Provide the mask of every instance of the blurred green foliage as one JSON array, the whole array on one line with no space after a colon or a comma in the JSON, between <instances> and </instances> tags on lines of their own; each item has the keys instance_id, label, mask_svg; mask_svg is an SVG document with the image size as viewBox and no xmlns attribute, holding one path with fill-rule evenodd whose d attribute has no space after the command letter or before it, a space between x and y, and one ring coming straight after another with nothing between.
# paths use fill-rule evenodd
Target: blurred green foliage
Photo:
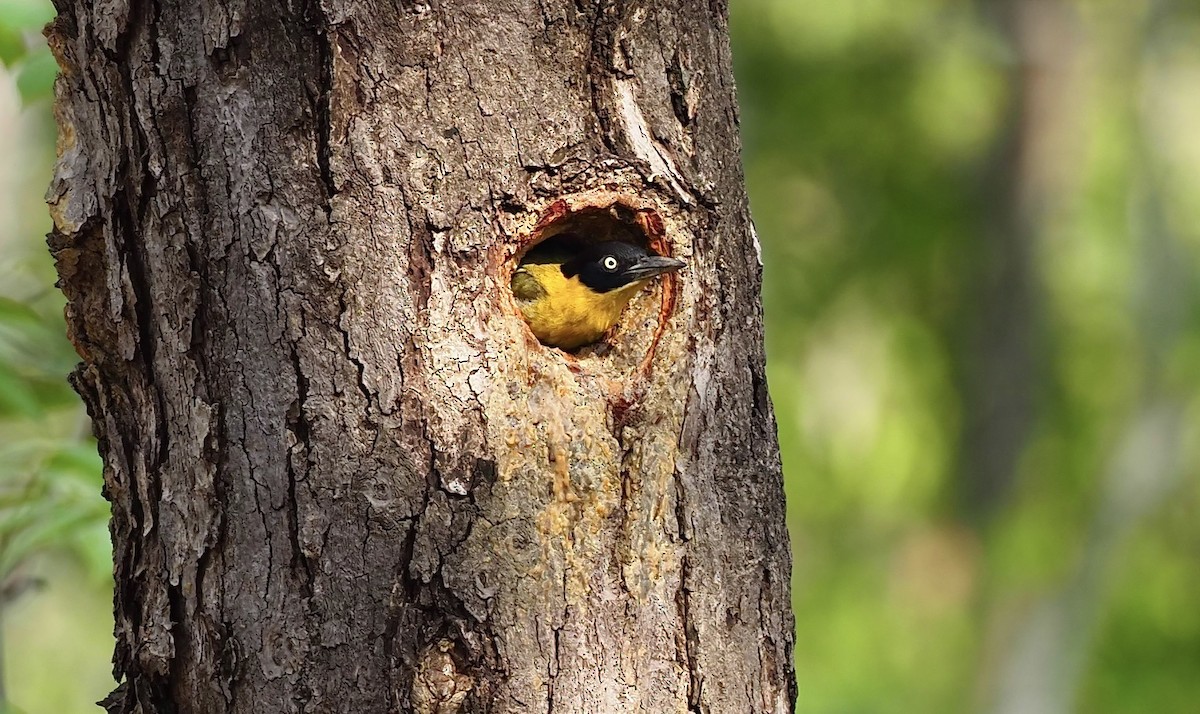
<instances>
[{"instance_id":1,"label":"blurred green foliage","mask_svg":"<svg viewBox=\"0 0 1200 714\"><path fill-rule=\"evenodd\" d=\"M1200 421L1200 320L1195 279L1200 262L1200 127L1198 3L1092 1L1028 2L742 0L731 5L748 187L764 253L769 376L783 450L795 562L796 651L802 712L1193 712L1200 697L1200 634L1191 602L1200 585L1200 492L1196 478ZM1024 387L1030 391L1028 412L1018 419L1012 481L988 504L971 504L968 427L993 428L988 399ZM989 358L1008 330L1027 366ZM990 396L972 393L981 373L999 384ZM1020 255L1028 254L1023 275L991 281L997 266L1020 273ZM1003 300L1011 299L1014 328L995 319Z\"/></svg>"},{"instance_id":2,"label":"blurred green foliage","mask_svg":"<svg viewBox=\"0 0 1200 714\"><path fill-rule=\"evenodd\" d=\"M846 0L734 0L731 9L748 187L764 251L769 370L784 457L793 543L800 711L811 714L994 712L1186 713L1200 700L1200 483L1200 295L1200 3L1159 0ZM37 31L52 13L44 0L0 0L0 150L10 157L0 169L0 580L4 585L4 650L11 700L29 712L86 712L108 685L110 568L98 463L82 411L64 379L76 357L63 337L62 302L41 237L49 228L41 196L53 157L49 96L53 63ZM995 489L972 491L981 466L1010 463ZM1011 454L988 452L971 439L997 432ZM996 408L1008 392L1028 395L1010 414Z\"/></svg>"},{"instance_id":3,"label":"blurred green foliage","mask_svg":"<svg viewBox=\"0 0 1200 714\"><path fill-rule=\"evenodd\" d=\"M6 158L0 166L0 625L4 686L0 688L0 713L94 711L91 705L106 693L111 646L111 553L107 531L107 503L100 497L101 465L81 403L65 379L78 360L65 336L62 295L54 288L54 269L42 238L49 229L49 218L42 198L55 153L50 97L56 65L41 35L41 28L53 15L51 6L41 0L0 0L0 154Z\"/></svg>"}]
</instances>

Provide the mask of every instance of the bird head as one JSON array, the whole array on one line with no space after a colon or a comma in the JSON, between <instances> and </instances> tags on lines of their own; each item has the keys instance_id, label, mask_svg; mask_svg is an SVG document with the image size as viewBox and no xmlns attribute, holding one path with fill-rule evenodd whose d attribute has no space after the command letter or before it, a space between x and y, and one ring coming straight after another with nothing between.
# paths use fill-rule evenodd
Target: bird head
<instances>
[{"instance_id":1,"label":"bird head","mask_svg":"<svg viewBox=\"0 0 1200 714\"><path fill-rule=\"evenodd\" d=\"M576 255L562 265L562 272L567 278L577 277L585 285L596 292L605 293L639 285L652 277L680 269L685 265L683 261L654 253L642 246L621 241L605 241L584 245Z\"/></svg>"}]
</instances>

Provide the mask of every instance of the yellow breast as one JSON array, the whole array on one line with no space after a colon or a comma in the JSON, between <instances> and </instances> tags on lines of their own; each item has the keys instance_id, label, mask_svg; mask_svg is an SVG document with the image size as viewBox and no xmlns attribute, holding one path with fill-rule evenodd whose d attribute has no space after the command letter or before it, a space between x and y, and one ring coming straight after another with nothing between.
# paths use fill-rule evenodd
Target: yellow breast
<instances>
[{"instance_id":1,"label":"yellow breast","mask_svg":"<svg viewBox=\"0 0 1200 714\"><path fill-rule=\"evenodd\" d=\"M599 340L617 320L629 301L647 281L641 281L604 293L591 290L576 277L566 278L557 264L525 264L519 269L513 280L520 310L537 338L545 344L571 350ZM515 288L522 270L526 276L534 278L541 287L541 295L536 295L537 291L517 291ZM523 299L522 294L531 296Z\"/></svg>"}]
</instances>

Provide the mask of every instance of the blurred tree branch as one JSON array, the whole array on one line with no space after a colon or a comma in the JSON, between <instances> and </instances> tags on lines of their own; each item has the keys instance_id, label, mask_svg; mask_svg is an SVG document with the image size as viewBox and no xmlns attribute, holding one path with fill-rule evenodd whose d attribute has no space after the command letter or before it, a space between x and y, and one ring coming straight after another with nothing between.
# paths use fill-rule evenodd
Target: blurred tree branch
<instances>
[{"instance_id":1,"label":"blurred tree branch","mask_svg":"<svg viewBox=\"0 0 1200 714\"><path fill-rule=\"evenodd\" d=\"M974 304L970 346L963 352L965 417L960 463L963 504L968 515L983 525L1008 501L1018 461L1026 446L1036 414L1035 393L1039 382L1040 280L1035 264L1036 245L1043 239L1049 221L1062 209L1080 164L1073 155L1077 148L1078 29L1070 6L1057 0L991 0L986 8L994 13L1014 53L1009 78L1011 95L1008 122L994 145L985 179L981 234L983 244L977 278L969 283L966 299Z\"/></svg>"}]
</instances>

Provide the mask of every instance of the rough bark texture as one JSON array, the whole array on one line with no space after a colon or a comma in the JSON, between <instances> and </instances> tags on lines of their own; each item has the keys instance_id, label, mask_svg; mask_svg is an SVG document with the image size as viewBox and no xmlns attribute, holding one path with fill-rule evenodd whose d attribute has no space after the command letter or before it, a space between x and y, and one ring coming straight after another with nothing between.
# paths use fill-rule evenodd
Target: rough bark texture
<instances>
[{"instance_id":1,"label":"rough bark texture","mask_svg":"<svg viewBox=\"0 0 1200 714\"><path fill-rule=\"evenodd\" d=\"M51 240L82 365L75 376L101 440L115 549L116 675L123 682L106 703L110 712L713 712L790 712L794 697L788 549L774 421L764 381L757 251L744 196L724 3L447 0L443 2L56 0L60 16L47 31L64 71L57 88L61 157L49 198L56 225ZM568 227L648 241L690 262L686 272L639 297L608 344L573 356L537 344L515 310L507 279L524 246Z\"/></svg>"}]
</instances>

